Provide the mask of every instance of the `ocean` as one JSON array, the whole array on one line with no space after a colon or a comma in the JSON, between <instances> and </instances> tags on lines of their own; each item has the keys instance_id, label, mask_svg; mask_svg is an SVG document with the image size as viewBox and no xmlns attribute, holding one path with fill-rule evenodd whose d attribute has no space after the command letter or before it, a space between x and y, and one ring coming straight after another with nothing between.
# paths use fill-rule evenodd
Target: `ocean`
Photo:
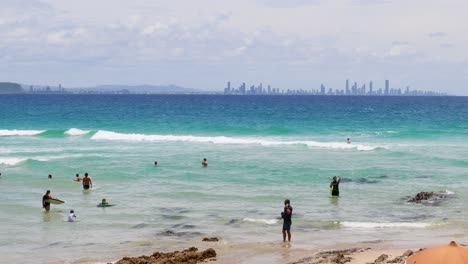
<instances>
[{"instance_id":1,"label":"ocean","mask_svg":"<svg viewBox=\"0 0 468 264\"><path fill-rule=\"evenodd\" d=\"M111 261L122 256L176 248L206 236L219 236L225 244L272 243L282 240L280 215L284 199L290 199L294 209L292 230L295 246L309 249L327 245L378 240L415 245L422 240L446 242L453 238L467 242L468 214L465 203L468 198L468 97L385 97L271 96L170 95L0 95L0 254L2 263L27 263L26 258L34 258L36 263L64 262ZM412 204L405 200L421 191L443 192L447 198L431 204ZM41 199L47 189L66 203L54 206L47 214L41 208ZM94 181L94 189L85 192L73 179L76 172L82 176L87 171ZM330 198L328 186L334 175L341 175L340 198ZM74 209L80 222L69 223L65 220L70 209ZM102 197L117 205L109 208L96 208ZM210 162L206 169L200 165L204 157Z\"/></svg>"}]
</instances>

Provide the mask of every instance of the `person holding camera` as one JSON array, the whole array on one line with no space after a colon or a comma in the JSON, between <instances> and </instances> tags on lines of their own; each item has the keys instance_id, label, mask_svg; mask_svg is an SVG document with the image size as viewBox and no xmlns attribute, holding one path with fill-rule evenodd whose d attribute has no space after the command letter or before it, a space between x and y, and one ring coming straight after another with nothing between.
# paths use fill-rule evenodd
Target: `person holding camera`
<instances>
[{"instance_id":1,"label":"person holding camera","mask_svg":"<svg viewBox=\"0 0 468 264\"><path fill-rule=\"evenodd\" d=\"M287 198L284 202L284 210L281 214L281 216L283 219L283 227L282 231L283 237L283 242L287 241L286 240L286 233L287 233L289 243L291 240L291 234L290 230L292 222L292 218L291 220L293 208L290 205L290 200L288 199Z\"/></svg>"}]
</instances>

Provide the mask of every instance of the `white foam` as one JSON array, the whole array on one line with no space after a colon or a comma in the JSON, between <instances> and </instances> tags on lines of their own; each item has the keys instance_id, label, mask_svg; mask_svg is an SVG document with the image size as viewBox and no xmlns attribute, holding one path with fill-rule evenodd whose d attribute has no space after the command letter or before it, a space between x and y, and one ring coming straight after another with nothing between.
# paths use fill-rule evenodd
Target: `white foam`
<instances>
[{"instance_id":1,"label":"white foam","mask_svg":"<svg viewBox=\"0 0 468 264\"><path fill-rule=\"evenodd\" d=\"M356 149L362 151L367 151L376 150L377 146L354 144L350 144L339 142L328 142L306 141L292 141L270 140L255 138L237 138L221 136L208 137L185 135L187 136L171 135L156 135L134 134L126 134L100 130L90 138L94 140L105 140L128 141L170 141L193 142L205 143L222 144L257 144L265 146L292 145L303 145L314 148L341 149Z\"/></svg>"},{"instance_id":2,"label":"white foam","mask_svg":"<svg viewBox=\"0 0 468 264\"><path fill-rule=\"evenodd\" d=\"M83 135L87 134L91 131L87 130L81 130L76 128L72 128L64 132L64 133L72 136Z\"/></svg>"},{"instance_id":3,"label":"white foam","mask_svg":"<svg viewBox=\"0 0 468 264\"><path fill-rule=\"evenodd\" d=\"M431 223L413 222L398 222L394 223L384 222L339 222L343 227L354 228L361 228L365 229L374 228L392 228L396 227L401 228L426 228L431 226L432 224Z\"/></svg>"},{"instance_id":4,"label":"white foam","mask_svg":"<svg viewBox=\"0 0 468 264\"><path fill-rule=\"evenodd\" d=\"M15 165L27 160L26 158L22 158L8 157L1 157L0 160L0 164L5 165Z\"/></svg>"},{"instance_id":5,"label":"white foam","mask_svg":"<svg viewBox=\"0 0 468 264\"><path fill-rule=\"evenodd\" d=\"M31 158L31 160L42 161L47 161L61 159L73 158L80 157L84 156L84 154L73 154L67 155L69 154L64 154L64 155L46 156L39 156Z\"/></svg>"},{"instance_id":6,"label":"white foam","mask_svg":"<svg viewBox=\"0 0 468 264\"><path fill-rule=\"evenodd\" d=\"M278 220L276 219L256 219L248 218L244 218L243 221L247 222L262 223L266 224L271 225L278 223Z\"/></svg>"},{"instance_id":7,"label":"white foam","mask_svg":"<svg viewBox=\"0 0 468 264\"><path fill-rule=\"evenodd\" d=\"M0 130L0 136L31 136L40 134L46 131L44 130Z\"/></svg>"}]
</instances>

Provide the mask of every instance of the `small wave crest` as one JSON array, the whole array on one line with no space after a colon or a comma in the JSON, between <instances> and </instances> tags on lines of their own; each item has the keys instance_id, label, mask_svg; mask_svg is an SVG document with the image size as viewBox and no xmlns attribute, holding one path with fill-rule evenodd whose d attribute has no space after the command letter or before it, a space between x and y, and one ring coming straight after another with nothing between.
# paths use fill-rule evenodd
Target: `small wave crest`
<instances>
[{"instance_id":1,"label":"small wave crest","mask_svg":"<svg viewBox=\"0 0 468 264\"><path fill-rule=\"evenodd\" d=\"M0 136L32 136L40 134L46 131L44 130L0 130Z\"/></svg>"},{"instance_id":2,"label":"small wave crest","mask_svg":"<svg viewBox=\"0 0 468 264\"><path fill-rule=\"evenodd\" d=\"M91 131L87 130L81 130L76 128L72 128L68 130L63 133L69 135L73 136L84 135L89 133Z\"/></svg>"},{"instance_id":3,"label":"small wave crest","mask_svg":"<svg viewBox=\"0 0 468 264\"><path fill-rule=\"evenodd\" d=\"M156 135L134 134L127 134L100 130L92 136L91 139L96 140L105 140L128 141L169 141L192 142L204 143L223 144L257 144L265 146L294 145L304 145L313 148L342 149L356 149L360 151L371 151L380 148L376 146L355 144L351 144L336 142L299 141L268 140L257 138L237 138L222 136L209 137L185 135Z\"/></svg>"},{"instance_id":4,"label":"small wave crest","mask_svg":"<svg viewBox=\"0 0 468 264\"><path fill-rule=\"evenodd\" d=\"M343 227L352 228L361 228L365 229L376 228L396 228L394 227L401 228L426 228L431 226L432 224L431 223L415 222L395 222L397 223L384 222L378 223L380 222L340 222L340 223Z\"/></svg>"},{"instance_id":5,"label":"small wave crest","mask_svg":"<svg viewBox=\"0 0 468 264\"><path fill-rule=\"evenodd\" d=\"M17 165L23 162L30 161L37 161L44 162L54 160L72 158L82 157L84 155L80 154L75 154L71 155L66 155L46 156L41 156L28 158L24 157L0 157L0 164L3 165L12 166Z\"/></svg>"},{"instance_id":6,"label":"small wave crest","mask_svg":"<svg viewBox=\"0 0 468 264\"><path fill-rule=\"evenodd\" d=\"M246 218L241 219L245 222L260 223L262 223L270 225L277 224L278 222L278 220L276 219L260 219Z\"/></svg>"},{"instance_id":7,"label":"small wave crest","mask_svg":"<svg viewBox=\"0 0 468 264\"><path fill-rule=\"evenodd\" d=\"M3 157L1 158L0 159L0 164L3 165L7 165L11 166L16 165L27 160L27 158L23 158L7 157Z\"/></svg>"}]
</instances>

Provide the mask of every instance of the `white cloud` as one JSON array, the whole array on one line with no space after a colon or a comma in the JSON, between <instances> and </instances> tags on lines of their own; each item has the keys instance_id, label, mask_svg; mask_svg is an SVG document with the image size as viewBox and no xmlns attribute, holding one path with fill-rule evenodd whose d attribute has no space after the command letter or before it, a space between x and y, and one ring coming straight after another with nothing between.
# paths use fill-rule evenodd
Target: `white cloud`
<instances>
[{"instance_id":1,"label":"white cloud","mask_svg":"<svg viewBox=\"0 0 468 264\"><path fill-rule=\"evenodd\" d=\"M418 72L415 68L425 68L429 71L442 63L448 69L453 69L451 78L456 79L459 65L468 62L468 55L464 49L468 44L468 23L459 23L466 20L463 10L468 9L468 3L459 1L457 6L417 0L411 2L355 0L342 1L296 0L292 1L260 0L219 1L215 0L182 1L83 0L78 2L55 0L1 0L0 5L0 64L9 66L0 68L4 76L15 76L15 71L21 72L21 82L37 83L54 77L58 69L69 68L69 74L61 70L61 83L74 85L120 82L171 83L178 82L182 85L216 89L228 78L248 81L263 78L286 88L309 87L325 82L337 87L346 78L371 78L384 76L396 80L402 76L401 81L432 78L431 83L438 84L437 74ZM73 72L81 72L79 79ZM419 83L405 83L417 87Z\"/></svg>"},{"instance_id":2,"label":"white cloud","mask_svg":"<svg viewBox=\"0 0 468 264\"><path fill-rule=\"evenodd\" d=\"M145 27L142 31L143 34L150 35L154 33L156 31L160 31L168 29L168 25L164 24L160 22L158 22L156 23Z\"/></svg>"}]
</instances>

